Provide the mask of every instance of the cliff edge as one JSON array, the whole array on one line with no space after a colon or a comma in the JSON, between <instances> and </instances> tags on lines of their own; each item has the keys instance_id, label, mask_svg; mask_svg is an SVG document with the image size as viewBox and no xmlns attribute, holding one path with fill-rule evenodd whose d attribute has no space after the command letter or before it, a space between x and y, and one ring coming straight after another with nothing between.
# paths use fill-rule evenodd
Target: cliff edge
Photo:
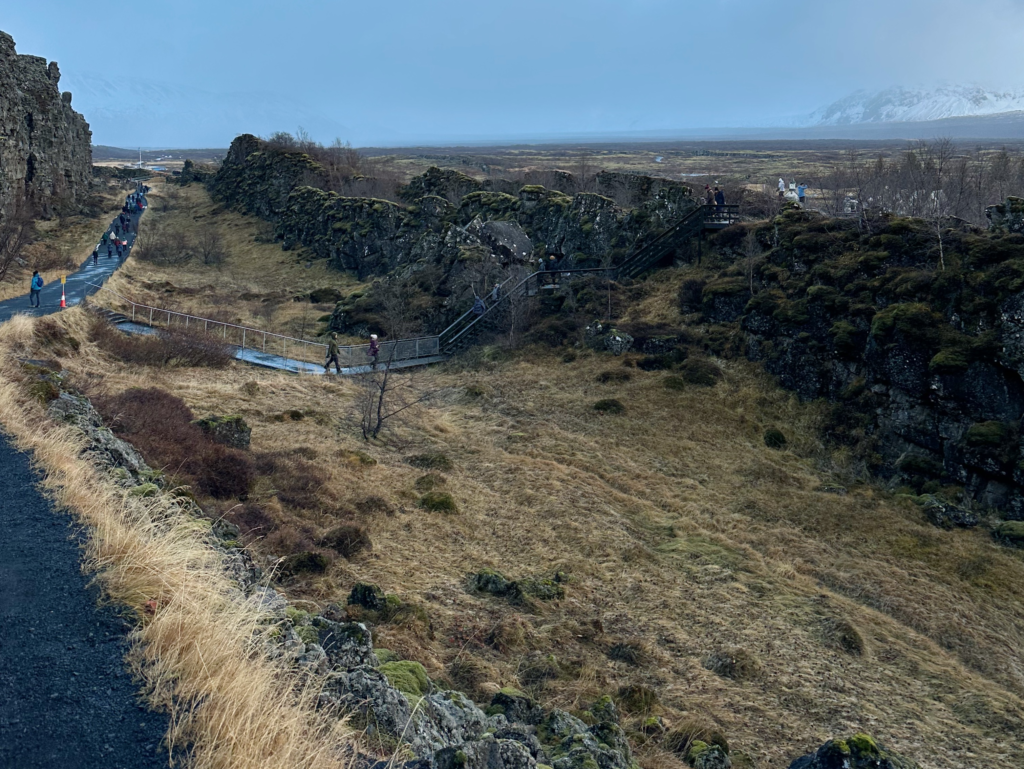
<instances>
[{"instance_id":1,"label":"cliff edge","mask_svg":"<svg viewBox=\"0 0 1024 769\"><path fill-rule=\"evenodd\" d=\"M22 202L28 202L37 214L46 217L79 203L88 192L91 178L91 131L83 116L71 109L71 92L61 93L58 87L60 76L58 65L40 57L16 54L14 38L0 31L0 216L6 215Z\"/></svg>"}]
</instances>

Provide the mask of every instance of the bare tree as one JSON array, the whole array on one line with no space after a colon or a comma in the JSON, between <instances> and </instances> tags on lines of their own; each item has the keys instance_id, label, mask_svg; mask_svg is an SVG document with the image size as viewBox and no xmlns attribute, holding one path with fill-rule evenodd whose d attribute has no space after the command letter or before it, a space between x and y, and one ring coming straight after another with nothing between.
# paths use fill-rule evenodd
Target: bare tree
<instances>
[{"instance_id":1,"label":"bare tree","mask_svg":"<svg viewBox=\"0 0 1024 769\"><path fill-rule=\"evenodd\" d=\"M592 154L587 150L583 150L578 153L574 166L574 173L578 187L580 192L592 192L596 183L596 175L594 171L594 167Z\"/></svg>"},{"instance_id":2,"label":"bare tree","mask_svg":"<svg viewBox=\"0 0 1024 769\"><path fill-rule=\"evenodd\" d=\"M368 359L368 371L356 377L360 388L358 403L361 433L364 440L375 440L387 429L393 418L428 399L433 393L417 387L413 374L396 374L395 365L398 361L399 340L414 333L414 325L410 309L411 289L406 285L395 282L384 285L381 289L382 319L386 327L388 340L381 344L378 358Z\"/></svg>"},{"instance_id":3,"label":"bare tree","mask_svg":"<svg viewBox=\"0 0 1024 769\"><path fill-rule=\"evenodd\" d=\"M760 260L762 256L762 249L756 238L754 231L752 229L745 237L743 243L743 249L745 268L751 295L754 295L754 267Z\"/></svg>"},{"instance_id":4,"label":"bare tree","mask_svg":"<svg viewBox=\"0 0 1024 769\"><path fill-rule=\"evenodd\" d=\"M195 249L197 254L202 260L205 265L218 266L224 262L227 254L223 239L219 232L211 227L204 227L195 241Z\"/></svg>"},{"instance_id":5,"label":"bare tree","mask_svg":"<svg viewBox=\"0 0 1024 769\"><path fill-rule=\"evenodd\" d=\"M33 216L31 210L26 202L18 201L12 212L0 220L0 283L6 279L13 264L18 263L21 258L22 249L30 243L34 230Z\"/></svg>"}]
</instances>

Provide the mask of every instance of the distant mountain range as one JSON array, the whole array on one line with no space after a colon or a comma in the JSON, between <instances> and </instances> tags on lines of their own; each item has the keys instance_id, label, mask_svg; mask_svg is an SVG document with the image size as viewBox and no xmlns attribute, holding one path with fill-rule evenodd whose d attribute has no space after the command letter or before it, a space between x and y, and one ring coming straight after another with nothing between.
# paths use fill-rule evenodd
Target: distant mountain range
<instances>
[{"instance_id":1,"label":"distant mountain range","mask_svg":"<svg viewBox=\"0 0 1024 769\"><path fill-rule=\"evenodd\" d=\"M814 112L804 125L835 126L882 123L899 123L933 121L951 118L980 117L1020 111L1024 111L1024 89L1009 91L992 91L977 86L948 85L930 89L912 89L897 87L875 92L858 91Z\"/></svg>"}]
</instances>

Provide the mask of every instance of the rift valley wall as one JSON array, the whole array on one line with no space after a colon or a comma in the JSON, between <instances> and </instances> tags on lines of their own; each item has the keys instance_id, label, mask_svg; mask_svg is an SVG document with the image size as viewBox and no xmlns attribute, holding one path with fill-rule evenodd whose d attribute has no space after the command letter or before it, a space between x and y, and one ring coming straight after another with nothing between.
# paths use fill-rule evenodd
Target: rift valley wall
<instances>
[{"instance_id":1,"label":"rift valley wall","mask_svg":"<svg viewBox=\"0 0 1024 769\"><path fill-rule=\"evenodd\" d=\"M579 192L573 195L535 185L497 187L450 170L433 168L410 182L402 192L404 204L369 198L345 197L327 189L325 170L306 154L276 149L252 135L236 137L210 189L214 197L233 208L273 222L285 248L302 244L337 268L355 271L361 278L385 274L417 263L438 265L447 274L459 264L474 260L476 252L491 254L506 264L543 256L569 259L574 263L621 258L639 241L663 230L696 205L688 186L670 180L608 173L598 174L594 180L597 192ZM636 200L636 207L622 208L602 193L614 188L627 190Z\"/></svg>"},{"instance_id":2,"label":"rift valley wall","mask_svg":"<svg viewBox=\"0 0 1024 769\"><path fill-rule=\"evenodd\" d=\"M47 217L79 203L89 191L91 176L91 131L83 116L71 109L71 93L59 91L60 72L57 64L40 57L16 54L14 38L0 31L0 216L8 215L24 202L29 202L35 214Z\"/></svg>"}]
</instances>

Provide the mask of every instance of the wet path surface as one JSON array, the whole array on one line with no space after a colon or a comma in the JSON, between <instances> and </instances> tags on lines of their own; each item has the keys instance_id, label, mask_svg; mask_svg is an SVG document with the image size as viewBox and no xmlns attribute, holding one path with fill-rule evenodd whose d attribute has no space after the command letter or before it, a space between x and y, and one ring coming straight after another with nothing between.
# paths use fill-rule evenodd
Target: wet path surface
<instances>
[{"instance_id":1,"label":"wet path surface","mask_svg":"<svg viewBox=\"0 0 1024 769\"><path fill-rule=\"evenodd\" d=\"M4 535L0 536L0 766L4 769L54 768L69 769L144 769L167 766L167 756L160 743L168 727L168 716L147 711L138 701L138 686L124 669L128 624L110 607L97 606L98 595L80 570L80 538L69 515L56 510L37 488L38 477L25 454L17 451L0 437L0 523Z\"/></svg>"},{"instance_id":2,"label":"wet path surface","mask_svg":"<svg viewBox=\"0 0 1024 769\"><path fill-rule=\"evenodd\" d=\"M323 375L327 374L323 365L281 356L247 347L243 348L236 345L228 345L237 360L261 367L307 375ZM413 359L396 361L391 364L391 370L427 365L447 360L446 356L437 355ZM151 334L158 333L159 329L152 326L126 321L117 324L118 328L129 334ZM370 372L373 368L367 363L366 365L341 367L341 376L348 376ZM335 370L332 366L331 375L335 375Z\"/></svg>"},{"instance_id":3,"label":"wet path surface","mask_svg":"<svg viewBox=\"0 0 1024 769\"><path fill-rule=\"evenodd\" d=\"M101 247L99 258L94 262L91 256L86 259L74 273L68 274L65 289L67 306L71 307L79 303L87 296L98 291L97 285L101 285L123 264L135 242L136 235L134 231L138 225L142 212L132 215L132 231L126 237L128 245L120 259L116 256L116 250L109 258L105 247ZM38 308L31 307L27 281L24 295L0 302L0 322L4 322L17 314L27 314L38 317L60 311L61 288L59 272L55 271L51 274L43 275L46 284L40 293L40 304Z\"/></svg>"}]
</instances>

